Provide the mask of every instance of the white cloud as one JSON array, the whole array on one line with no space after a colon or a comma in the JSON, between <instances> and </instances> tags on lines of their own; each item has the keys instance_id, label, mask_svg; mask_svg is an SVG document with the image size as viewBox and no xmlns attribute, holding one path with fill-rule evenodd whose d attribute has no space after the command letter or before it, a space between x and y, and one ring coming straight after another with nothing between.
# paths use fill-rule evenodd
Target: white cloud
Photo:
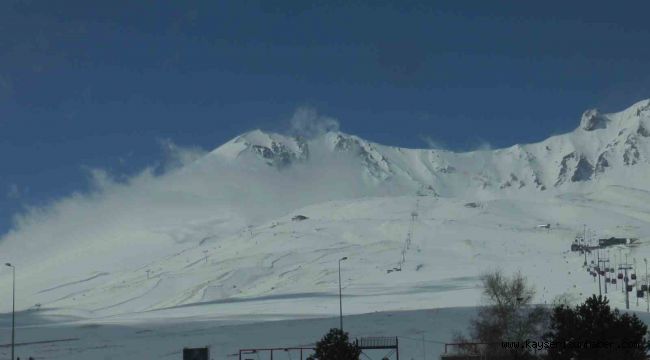
<instances>
[{"instance_id":1,"label":"white cloud","mask_svg":"<svg viewBox=\"0 0 650 360\"><path fill-rule=\"evenodd\" d=\"M171 169L189 164L200 158L206 154L206 151L198 147L193 146L187 147L177 145L171 139L159 139L158 141L165 155L165 161L164 165L167 170Z\"/></svg>"},{"instance_id":2,"label":"white cloud","mask_svg":"<svg viewBox=\"0 0 650 360\"><path fill-rule=\"evenodd\" d=\"M481 139L480 139L478 144L475 148L475 150L480 151L489 151L494 149L494 148L488 141Z\"/></svg>"},{"instance_id":3,"label":"white cloud","mask_svg":"<svg viewBox=\"0 0 650 360\"><path fill-rule=\"evenodd\" d=\"M82 271L113 271L122 267L158 259L176 250L181 242L198 242L204 236L225 236L250 224L258 225L312 203L364 195L374 190L362 181L361 171L356 158L326 156L316 146L310 149L310 161L280 171L262 164L256 159L243 160L233 163L225 162L209 154L196 158L205 153L197 148L184 148L163 140L170 166L162 166L162 171L152 166L124 179L102 169L88 169L91 190L86 193L78 192L39 207L30 207L24 212L15 216L13 228L0 239L1 252L11 253L13 261L34 265L30 268L35 278L44 254L59 266L67 266L62 259L76 254L74 267Z\"/></svg>"},{"instance_id":4,"label":"white cloud","mask_svg":"<svg viewBox=\"0 0 650 360\"><path fill-rule=\"evenodd\" d=\"M445 148L442 144L441 142L435 140L431 137L427 135L420 135L420 139L426 144L427 148L432 149L443 149Z\"/></svg>"},{"instance_id":5,"label":"white cloud","mask_svg":"<svg viewBox=\"0 0 650 360\"><path fill-rule=\"evenodd\" d=\"M298 107L295 111L290 120L290 127L289 132L296 135L300 135L308 138L312 138L330 131L339 131L340 124L338 120L331 117L320 115L318 113L314 108L308 107Z\"/></svg>"}]
</instances>

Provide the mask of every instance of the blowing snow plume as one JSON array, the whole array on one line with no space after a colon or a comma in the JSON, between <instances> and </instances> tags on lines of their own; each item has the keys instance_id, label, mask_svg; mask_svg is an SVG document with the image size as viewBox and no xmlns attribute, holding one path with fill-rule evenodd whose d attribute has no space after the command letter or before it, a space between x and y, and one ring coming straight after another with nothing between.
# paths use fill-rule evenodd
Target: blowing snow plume
<instances>
[{"instance_id":1,"label":"blowing snow plume","mask_svg":"<svg viewBox=\"0 0 650 360\"><path fill-rule=\"evenodd\" d=\"M292 135L301 136L305 137L309 139L322 135L328 132L335 132L339 131L339 122L337 119L330 117L321 115L312 107L303 106L296 109L293 115L289 121L290 123L289 133Z\"/></svg>"},{"instance_id":2,"label":"blowing snow plume","mask_svg":"<svg viewBox=\"0 0 650 360\"><path fill-rule=\"evenodd\" d=\"M26 267L22 274L35 273L50 265L64 279L67 273L60 268L91 269L103 272L143 264L215 235L222 236L238 232L250 225L256 225L312 203L367 195L372 192L361 179L358 163L346 156L329 156L316 146L311 147L310 161L296 164L281 171L269 166L261 166L255 159L242 157L234 161L227 161L214 152L197 158L198 149L185 149L167 142L166 147L175 166L166 166L161 174L150 167L124 181L116 181L107 171L91 170L92 191L86 194L76 193L43 207L33 207L24 213L16 216L13 229L0 240L3 253L9 253L14 261ZM43 261L43 254L47 254L47 261Z\"/></svg>"}]
</instances>

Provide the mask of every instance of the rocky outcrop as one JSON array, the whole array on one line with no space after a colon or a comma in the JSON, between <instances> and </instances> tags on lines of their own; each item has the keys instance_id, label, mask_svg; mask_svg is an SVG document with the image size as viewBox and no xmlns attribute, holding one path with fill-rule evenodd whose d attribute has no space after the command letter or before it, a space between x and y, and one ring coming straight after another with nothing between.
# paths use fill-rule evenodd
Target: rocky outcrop
<instances>
[{"instance_id":1,"label":"rocky outcrop","mask_svg":"<svg viewBox=\"0 0 650 360\"><path fill-rule=\"evenodd\" d=\"M547 190L546 189L546 187L541 180L537 172L533 172L533 182L537 188L541 191Z\"/></svg>"},{"instance_id":2,"label":"rocky outcrop","mask_svg":"<svg viewBox=\"0 0 650 360\"><path fill-rule=\"evenodd\" d=\"M515 174L511 173L509 179L500 185L500 189L503 189L515 186L518 188L522 188L526 185L524 181L520 180Z\"/></svg>"},{"instance_id":3,"label":"rocky outcrop","mask_svg":"<svg viewBox=\"0 0 650 360\"><path fill-rule=\"evenodd\" d=\"M555 185L556 186L560 185L566 181L569 173L572 162L575 162L576 156L575 152L571 152L563 157L560 164L560 168Z\"/></svg>"},{"instance_id":4,"label":"rocky outcrop","mask_svg":"<svg viewBox=\"0 0 650 360\"><path fill-rule=\"evenodd\" d=\"M438 197L439 195L435 190L432 185L422 185L416 194L419 196L431 196Z\"/></svg>"},{"instance_id":5,"label":"rocky outcrop","mask_svg":"<svg viewBox=\"0 0 650 360\"><path fill-rule=\"evenodd\" d=\"M387 159L370 144L365 143L354 137L337 134L334 143L334 149L337 151L351 152L360 157L368 174L374 178L381 180L384 180L391 176L392 172Z\"/></svg>"},{"instance_id":6,"label":"rocky outcrop","mask_svg":"<svg viewBox=\"0 0 650 360\"><path fill-rule=\"evenodd\" d=\"M576 166L571 179L572 182L576 182L587 181L591 179L594 173L594 168L590 162L585 158L585 157L581 156Z\"/></svg>"},{"instance_id":7,"label":"rocky outcrop","mask_svg":"<svg viewBox=\"0 0 650 360\"><path fill-rule=\"evenodd\" d=\"M575 151L564 156L561 162L561 166L555 186L558 186L564 183L568 180L571 182L581 182L590 180L594 174L594 166L582 155L577 155Z\"/></svg>"},{"instance_id":8,"label":"rocky outcrop","mask_svg":"<svg viewBox=\"0 0 650 360\"><path fill-rule=\"evenodd\" d=\"M608 120L605 116L600 114L597 109L591 109L584 112L582 116L580 124L580 128L586 131L591 131L604 128L607 126Z\"/></svg>"},{"instance_id":9,"label":"rocky outcrop","mask_svg":"<svg viewBox=\"0 0 650 360\"><path fill-rule=\"evenodd\" d=\"M271 142L270 147L255 144L251 145L251 149L255 154L264 159L267 164L279 168L283 168L288 166L295 161L304 161L309 159L309 150L307 142L301 138L297 137L292 139L295 140L299 150L297 152L290 149L284 144L280 142L274 141Z\"/></svg>"},{"instance_id":10,"label":"rocky outcrop","mask_svg":"<svg viewBox=\"0 0 650 360\"><path fill-rule=\"evenodd\" d=\"M595 174L598 175L604 173L606 169L610 166L608 160L609 154L606 150L605 152L601 153L598 158L596 164L595 170Z\"/></svg>"},{"instance_id":11,"label":"rocky outcrop","mask_svg":"<svg viewBox=\"0 0 650 360\"><path fill-rule=\"evenodd\" d=\"M634 165L638 163L640 159L640 153L636 143L636 138L632 136L629 136L625 143L625 149L623 155L623 163L626 165Z\"/></svg>"}]
</instances>

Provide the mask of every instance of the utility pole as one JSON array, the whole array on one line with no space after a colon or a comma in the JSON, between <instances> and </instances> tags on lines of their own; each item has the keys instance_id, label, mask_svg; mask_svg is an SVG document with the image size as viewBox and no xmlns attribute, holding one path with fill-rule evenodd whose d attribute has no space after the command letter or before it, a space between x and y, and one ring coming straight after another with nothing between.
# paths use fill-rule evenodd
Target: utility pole
<instances>
[{"instance_id":1,"label":"utility pole","mask_svg":"<svg viewBox=\"0 0 650 360\"><path fill-rule=\"evenodd\" d=\"M12 287L12 323L11 344L11 360L15 359L14 355L15 345L15 266L10 263L6 263L5 265L11 268L12 268L12 274L13 278Z\"/></svg>"},{"instance_id":2,"label":"utility pole","mask_svg":"<svg viewBox=\"0 0 650 360\"><path fill-rule=\"evenodd\" d=\"M588 246L586 235L586 224L584 224L583 227L583 239L582 237L583 242L584 260L584 266L586 266L588 265L587 260L587 251L589 244Z\"/></svg>"},{"instance_id":3,"label":"utility pole","mask_svg":"<svg viewBox=\"0 0 650 360\"><path fill-rule=\"evenodd\" d=\"M626 307L629 311L629 299L628 284L628 280L629 280L627 271L632 269L632 266L626 262L627 263L619 265L619 270L623 270L624 272L624 287L623 291L625 292Z\"/></svg>"},{"instance_id":4,"label":"utility pole","mask_svg":"<svg viewBox=\"0 0 650 360\"><path fill-rule=\"evenodd\" d=\"M423 354L423 359L426 360L426 346L425 342L424 333L420 334L422 335L422 344L423 350L422 348Z\"/></svg>"},{"instance_id":5,"label":"utility pole","mask_svg":"<svg viewBox=\"0 0 650 360\"><path fill-rule=\"evenodd\" d=\"M583 232L582 245L582 249L584 256L584 261L583 266L588 267L587 254L588 245L585 237Z\"/></svg>"},{"instance_id":6,"label":"utility pole","mask_svg":"<svg viewBox=\"0 0 650 360\"><path fill-rule=\"evenodd\" d=\"M636 285L636 290L638 293L639 289L639 277L637 274L637 280L633 280ZM636 258L634 258L634 270L635 274L640 269L636 267ZM637 294L636 297L636 305L638 308L639 304L639 294Z\"/></svg>"},{"instance_id":7,"label":"utility pole","mask_svg":"<svg viewBox=\"0 0 650 360\"><path fill-rule=\"evenodd\" d=\"M608 264L609 264L609 259L600 259L598 260L599 264L599 268L601 263ZM607 283L605 280L604 284L605 294L607 294ZM607 271L608 267L605 267L605 277L606 277L608 272ZM600 271L599 273L599 290L600 288Z\"/></svg>"},{"instance_id":8,"label":"utility pole","mask_svg":"<svg viewBox=\"0 0 650 360\"><path fill-rule=\"evenodd\" d=\"M614 264L617 269L619 262L617 260L616 254L614 254ZM618 280L616 283L616 290L618 287Z\"/></svg>"},{"instance_id":9,"label":"utility pole","mask_svg":"<svg viewBox=\"0 0 650 360\"><path fill-rule=\"evenodd\" d=\"M646 312L650 312L650 297L648 297L648 294L650 294L650 286L648 283L648 260L647 258L643 258L643 262L645 263L645 299L647 307L646 308Z\"/></svg>"},{"instance_id":10,"label":"utility pole","mask_svg":"<svg viewBox=\"0 0 650 360\"><path fill-rule=\"evenodd\" d=\"M341 262L348 259L347 257L342 257L344 258L339 259L338 265L339 275L339 293L340 313L340 328L341 332L343 332L343 328L342 303L342 296L341 277Z\"/></svg>"},{"instance_id":11,"label":"utility pole","mask_svg":"<svg viewBox=\"0 0 650 360\"><path fill-rule=\"evenodd\" d=\"M600 266L601 260L600 261L599 251L597 251L597 262L596 271L598 276L597 277L598 282L599 296L602 296L601 283L600 278L601 274L601 270Z\"/></svg>"},{"instance_id":12,"label":"utility pole","mask_svg":"<svg viewBox=\"0 0 650 360\"><path fill-rule=\"evenodd\" d=\"M624 263L623 260L622 251L619 247L619 263L618 269L621 270ZM626 288L625 280L622 285L622 293L628 290Z\"/></svg>"}]
</instances>

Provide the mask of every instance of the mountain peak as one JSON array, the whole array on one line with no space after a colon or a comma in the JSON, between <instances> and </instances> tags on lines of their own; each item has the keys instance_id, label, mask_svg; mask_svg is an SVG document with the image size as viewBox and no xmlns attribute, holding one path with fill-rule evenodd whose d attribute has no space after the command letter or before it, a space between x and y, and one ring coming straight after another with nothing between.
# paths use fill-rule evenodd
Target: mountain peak
<instances>
[{"instance_id":1,"label":"mountain peak","mask_svg":"<svg viewBox=\"0 0 650 360\"><path fill-rule=\"evenodd\" d=\"M616 114L630 117L631 116L640 116L645 113L650 115L650 99L644 99L630 106L624 110Z\"/></svg>"},{"instance_id":2,"label":"mountain peak","mask_svg":"<svg viewBox=\"0 0 650 360\"><path fill-rule=\"evenodd\" d=\"M245 133L236 137L213 151L217 156L230 160L234 160L245 154L252 153L261 158L269 165L280 167L288 166L293 160L306 160L309 156L309 151L307 143L305 139L299 136L292 136L269 132L256 129Z\"/></svg>"},{"instance_id":3,"label":"mountain peak","mask_svg":"<svg viewBox=\"0 0 650 360\"><path fill-rule=\"evenodd\" d=\"M608 114L603 114L597 109L587 109L582 115L579 128L586 131L591 131L599 129L605 129L613 123L617 128L621 128L629 126L631 121L637 120L641 117L650 117L650 99L646 99L638 102L619 112Z\"/></svg>"},{"instance_id":4,"label":"mountain peak","mask_svg":"<svg viewBox=\"0 0 650 360\"><path fill-rule=\"evenodd\" d=\"M585 111L582 115L580 123L580 127L582 130L589 131L606 128L609 120L606 116L602 114L596 109L590 109Z\"/></svg>"}]
</instances>

